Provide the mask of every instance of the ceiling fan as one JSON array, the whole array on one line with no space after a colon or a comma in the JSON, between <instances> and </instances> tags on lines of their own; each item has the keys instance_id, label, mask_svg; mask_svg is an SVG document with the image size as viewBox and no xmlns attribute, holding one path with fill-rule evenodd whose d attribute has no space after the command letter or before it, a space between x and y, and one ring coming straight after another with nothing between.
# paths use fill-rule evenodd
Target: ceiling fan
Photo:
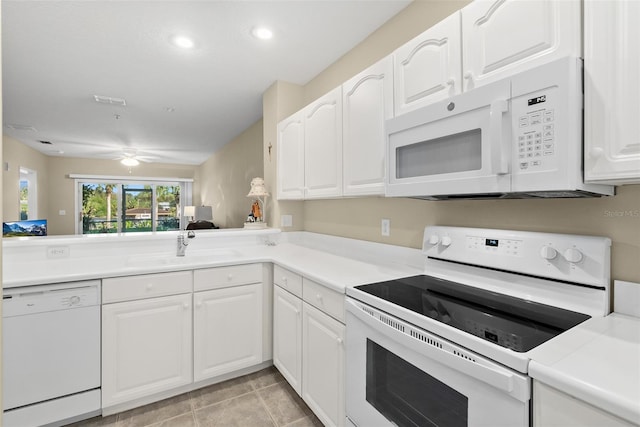
<instances>
[{"instance_id":1,"label":"ceiling fan","mask_svg":"<svg viewBox=\"0 0 640 427\"><path fill-rule=\"evenodd\" d=\"M134 150L125 150L120 154L113 160L119 160L121 164L130 167L134 166L138 166L142 161L147 163L159 158L158 157L150 156L140 155Z\"/></svg>"}]
</instances>

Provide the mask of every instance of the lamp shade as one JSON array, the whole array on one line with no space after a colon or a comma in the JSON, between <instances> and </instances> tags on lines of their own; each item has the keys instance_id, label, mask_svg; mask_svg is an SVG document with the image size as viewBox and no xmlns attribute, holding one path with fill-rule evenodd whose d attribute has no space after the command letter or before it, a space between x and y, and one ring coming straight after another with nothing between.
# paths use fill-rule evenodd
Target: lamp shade
<instances>
[{"instance_id":1,"label":"lamp shade","mask_svg":"<svg viewBox=\"0 0 640 427\"><path fill-rule=\"evenodd\" d=\"M252 179L251 184L251 189L247 196L248 197L260 197L269 196L269 194L266 190L264 183L264 178L257 177Z\"/></svg>"},{"instance_id":2,"label":"lamp shade","mask_svg":"<svg viewBox=\"0 0 640 427\"><path fill-rule=\"evenodd\" d=\"M213 219L212 212L212 207L210 206L199 206L195 207L195 219L198 221L203 220L210 221Z\"/></svg>"},{"instance_id":3,"label":"lamp shade","mask_svg":"<svg viewBox=\"0 0 640 427\"><path fill-rule=\"evenodd\" d=\"M195 215L195 206L185 206L183 210L183 215L187 217L194 217Z\"/></svg>"}]
</instances>

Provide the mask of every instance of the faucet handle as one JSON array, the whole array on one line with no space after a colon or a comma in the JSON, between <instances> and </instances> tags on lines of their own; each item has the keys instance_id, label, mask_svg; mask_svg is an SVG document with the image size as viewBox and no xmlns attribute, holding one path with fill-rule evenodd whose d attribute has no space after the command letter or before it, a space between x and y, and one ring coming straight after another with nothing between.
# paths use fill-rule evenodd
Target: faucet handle
<instances>
[{"instance_id":1,"label":"faucet handle","mask_svg":"<svg viewBox=\"0 0 640 427\"><path fill-rule=\"evenodd\" d=\"M187 235L188 239L195 238L195 231L191 230L188 230Z\"/></svg>"}]
</instances>

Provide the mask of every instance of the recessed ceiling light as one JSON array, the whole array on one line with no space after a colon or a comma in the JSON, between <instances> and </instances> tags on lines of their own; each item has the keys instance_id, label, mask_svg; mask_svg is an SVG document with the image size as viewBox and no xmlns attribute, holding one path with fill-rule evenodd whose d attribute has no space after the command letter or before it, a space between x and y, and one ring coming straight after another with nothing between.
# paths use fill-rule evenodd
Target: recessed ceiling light
<instances>
[{"instance_id":1,"label":"recessed ceiling light","mask_svg":"<svg viewBox=\"0 0 640 427\"><path fill-rule=\"evenodd\" d=\"M190 38L186 36L178 35L176 35L171 38L171 43L176 46L184 49L188 49L193 48L195 44L194 41Z\"/></svg>"},{"instance_id":2,"label":"recessed ceiling light","mask_svg":"<svg viewBox=\"0 0 640 427\"><path fill-rule=\"evenodd\" d=\"M253 36L259 39L263 40L267 40L272 38L273 36L273 32L269 29L265 27L254 27L251 32Z\"/></svg>"}]
</instances>

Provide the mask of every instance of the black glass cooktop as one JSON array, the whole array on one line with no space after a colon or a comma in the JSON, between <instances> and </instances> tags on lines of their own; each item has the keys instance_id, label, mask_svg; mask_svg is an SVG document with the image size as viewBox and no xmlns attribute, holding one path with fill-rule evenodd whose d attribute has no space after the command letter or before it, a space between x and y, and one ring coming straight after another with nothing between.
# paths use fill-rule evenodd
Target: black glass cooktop
<instances>
[{"instance_id":1,"label":"black glass cooktop","mask_svg":"<svg viewBox=\"0 0 640 427\"><path fill-rule=\"evenodd\" d=\"M578 324L591 316L457 283L425 275L420 275L385 282L356 286L357 289L408 309L517 352L525 352Z\"/></svg>"}]
</instances>

